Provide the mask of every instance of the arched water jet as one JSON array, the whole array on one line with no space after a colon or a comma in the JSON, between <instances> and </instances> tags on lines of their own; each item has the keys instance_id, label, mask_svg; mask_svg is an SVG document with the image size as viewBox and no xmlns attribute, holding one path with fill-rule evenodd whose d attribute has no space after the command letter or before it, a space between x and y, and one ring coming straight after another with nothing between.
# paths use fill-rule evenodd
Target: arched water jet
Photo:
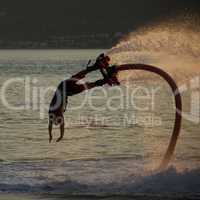
<instances>
[{"instance_id":1,"label":"arched water jet","mask_svg":"<svg viewBox=\"0 0 200 200\"><path fill-rule=\"evenodd\" d=\"M180 93L177 85L171 76L167 73L161 69L150 65L140 64L126 64L118 66L117 65L117 70L118 72L122 71L131 70L142 70L151 72L156 74L162 77L170 86L174 95L175 101L176 110L175 115L175 121L173 130L167 150L162 160L158 169L160 170L166 168L170 162L174 153L179 135L180 134L182 118L182 102L181 95Z\"/></svg>"}]
</instances>

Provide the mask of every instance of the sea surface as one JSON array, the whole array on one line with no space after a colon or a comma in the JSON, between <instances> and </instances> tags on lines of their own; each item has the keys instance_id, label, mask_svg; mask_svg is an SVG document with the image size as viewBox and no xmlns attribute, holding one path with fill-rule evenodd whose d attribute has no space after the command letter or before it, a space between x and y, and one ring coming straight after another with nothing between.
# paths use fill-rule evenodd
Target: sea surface
<instances>
[{"instance_id":1,"label":"sea surface","mask_svg":"<svg viewBox=\"0 0 200 200\"><path fill-rule=\"evenodd\" d=\"M108 86L93 89L69 98L68 108L65 113L66 127L64 140L59 143L54 142L59 135L59 127L54 127L54 140L50 145L48 139L48 106L59 82L84 69L89 59L93 60L101 53L108 50L0 50L0 85L1 89L0 112L0 200L9 199L13 200L20 199L115 199L178 199L184 197L191 199L200 199L200 186L200 129L199 118L200 104L199 99L200 93L199 87L191 88L189 84L199 83L197 74L193 74L189 80L176 79L179 86L189 86L183 94L183 108L188 117L184 117L180 136L174 157L169 167L163 171L156 171L166 150L173 129L175 112L173 96L167 84L156 76L150 79L129 75L125 74L120 76L121 86L112 88ZM94 81L102 78L100 72L96 71L90 74L82 81ZM150 62L144 57L143 62ZM116 59L114 53L111 58Z\"/></svg>"}]
</instances>

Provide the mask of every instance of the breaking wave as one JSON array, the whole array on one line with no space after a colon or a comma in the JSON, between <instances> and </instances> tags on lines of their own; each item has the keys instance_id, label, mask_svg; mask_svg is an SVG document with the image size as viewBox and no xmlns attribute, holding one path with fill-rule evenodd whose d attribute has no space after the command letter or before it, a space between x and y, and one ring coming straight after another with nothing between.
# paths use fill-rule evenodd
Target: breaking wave
<instances>
[{"instance_id":1,"label":"breaking wave","mask_svg":"<svg viewBox=\"0 0 200 200\"><path fill-rule=\"evenodd\" d=\"M79 195L106 195L118 195L116 194L125 195L134 195L138 193L143 194L152 194L154 193L163 195L166 194L179 194L177 193L186 194L199 193L200 177L200 169L186 170L179 173L173 166L165 171L155 173L155 172L150 173L145 175L140 175L132 174L127 178L120 181L113 182L108 184L98 183L98 182L90 184L74 181L67 176L65 181L59 182L52 182L38 185L20 184L0 184L0 192L13 193L29 193L34 194L39 192L43 194L50 194Z\"/></svg>"}]
</instances>

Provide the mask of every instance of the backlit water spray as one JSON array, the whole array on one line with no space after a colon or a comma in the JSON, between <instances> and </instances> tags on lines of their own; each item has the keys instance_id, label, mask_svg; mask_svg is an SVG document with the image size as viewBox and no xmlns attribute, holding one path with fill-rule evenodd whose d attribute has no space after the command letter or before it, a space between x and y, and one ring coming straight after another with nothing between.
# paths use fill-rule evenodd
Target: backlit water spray
<instances>
[{"instance_id":1,"label":"backlit water spray","mask_svg":"<svg viewBox=\"0 0 200 200\"><path fill-rule=\"evenodd\" d=\"M128 63L141 63L156 66L170 75L180 86L193 78L198 76L200 73L200 34L200 29L198 25L199 21L199 17L188 17L188 16L183 19L177 18L163 23L155 23L137 30L125 37L107 53L111 57L114 64L121 65ZM123 80L127 77L131 78L131 80L145 80L157 77L151 73L140 70L124 72L119 75L119 79ZM165 156L162 166L167 166L175 148L180 129L180 119L178 119L179 126L175 124L174 130L175 134L172 134L171 141L169 142L172 144L168 146L168 152ZM181 107L180 97L178 98L179 103L176 102L176 106ZM176 117L179 116L176 112ZM176 95L175 90L174 93Z\"/></svg>"},{"instance_id":2,"label":"backlit water spray","mask_svg":"<svg viewBox=\"0 0 200 200\"><path fill-rule=\"evenodd\" d=\"M139 29L133 32L126 36L116 45L108 52L112 59L113 63L121 64L130 63L140 63L154 65L160 67L167 72L177 81L188 79L192 75L200 73L200 30L199 21L200 21L198 17L190 17L187 16L183 17L178 17L175 19L168 20L167 22L158 22ZM144 76L150 76L150 74L141 73L137 73L137 78L144 78Z\"/></svg>"}]
</instances>

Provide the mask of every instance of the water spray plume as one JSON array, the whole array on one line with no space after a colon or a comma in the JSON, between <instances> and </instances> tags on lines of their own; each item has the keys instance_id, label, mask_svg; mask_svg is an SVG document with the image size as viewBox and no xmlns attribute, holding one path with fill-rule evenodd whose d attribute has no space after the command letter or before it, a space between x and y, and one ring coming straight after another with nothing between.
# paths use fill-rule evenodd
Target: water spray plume
<instances>
[{"instance_id":1,"label":"water spray plume","mask_svg":"<svg viewBox=\"0 0 200 200\"><path fill-rule=\"evenodd\" d=\"M200 30L199 25L200 20L198 17L186 16L174 18L164 22L158 22L139 29L133 32L126 36L115 46L107 53L112 59L113 63L119 64L132 63L142 63L157 66L169 73L176 81L182 81L186 80L195 74L200 74ZM147 78L151 76L150 74L146 77L146 73L140 72L140 78ZM133 76L134 79L134 73Z\"/></svg>"},{"instance_id":2,"label":"water spray plume","mask_svg":"<svg viewBox=\"0 0 200 200\"><path fill-rule=\"evenodd\" d=\"M170 86L174 95L176 108L174 128L172 134L166 153L158 168L160 170L165 169L170 162L173 156L181 128L182 115L182 99L177 84L188 80L192 77L200 74L200 30L199 25L200 19L196 15L195 17L186 15L188 16L180 16L176 18L170 19L168 21L156 23L139 29L131 33L122 39L118 44L108 51L108 54L111 58L113 63L118 65L118 71L126 71L122 73L126 76L127 69L128 71L129 78L140 80L155 78L157 78L151 74L156 73L166 80ZM142 64L127 64L125 63L144 63ZM144 73L144 71L152 72L154 73ZM159 67L152 67L157 66Z\"/></svg>"}]
</instances>

